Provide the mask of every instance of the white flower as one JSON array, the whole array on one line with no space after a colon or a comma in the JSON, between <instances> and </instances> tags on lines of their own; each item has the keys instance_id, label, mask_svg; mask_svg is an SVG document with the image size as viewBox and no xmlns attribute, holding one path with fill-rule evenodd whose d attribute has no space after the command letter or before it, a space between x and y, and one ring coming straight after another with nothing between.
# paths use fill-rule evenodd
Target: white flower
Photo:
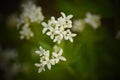
<instances>
[{"instance_id":1,"label":"white flower","mask_svg":"<svg viewBox=\"0 0 120 80\"><path fill-rule=\"evenodd\" d=\"M55 37L53 41L54 42L58 42L56 43L60 44L63 38L63 36L61 35L59 35Z\"/></svg>"},{"instance_id":2,"label":"white flower","mask_svg":"<svg viewBox=\"0 0 120 80\"><path fill-rule=\"evenodd\" d=\"M21 34L20 39L25 39L23 38L29 39L29 38L34 36L34 35L30 28L29 29L29 24L24 24L21 31L20 32L20 36Z\"/></svg>"},{"instance_id":3,"label":"white flower","mask_svg":"<svg viewBox=\"0 0 120 80\"><path fill-rule=\"evenodd\" d=\"M85 26L85 24L84 20L78 19L79 20L74 20L72 29L73 31L82 32Z\"/></svg>"},{"instance_id":4,"label":"white flower","mask_svg":"<svg viewBox=\"0 0 120 80\"><path fill-rule=\"evenodd\" d=\"M40 56L45 55L46 52L45 49L43 49L40 45L39 49L41 49L35 52L40 55Z\"/></svg>"},{"instance_id":5,"label":"white flower","mask_svg":"<svg viewBox=\"0 0 120 80\"><path fill-rule=\"evenodd\" d=\"M54 39L54 36L60 32L54 28L51 27L49 31L50 32L45 33L49 36L50 36L51 39Z\"/></svg>"},{"instance_id":6,"label":"white flower","mask_svg":"<svg viewBox=\"0 0 120 80\"><path fill-rule=\"evenodd\" d=\"M48 25L54 28L57 28L58 26L58 22L56 21L54 16L53 15L49 21L48 20Z\"/></svg>"},{"instance_id":7,"label":"white flower","mask_svg":"<svg viewBox=\"0 0 120 80\"><path fill-rule=\"evenodd\" d=\"M49 56L45 56L45 58L44 56L45 60L41 62L42 64L47 65L48 69L50 70L51 69L51 65L54 65L56 63L51 59L49 59Z\"/></svg>"},{"instance_id":8,"label":"white flower","mask_svg":"<svg viewBox=\"0 0 120 80\"><path fill-rule=\"evenodd\" d=\"M66 61L66 58L62 56L63 50L61 48L57 54L57 52L53 52L52 55L55 59L55 62L58 63L60 61L58 60Z\"/></svg>"},{"instance_id":9,"label":"white flower","mask_svg":"<svg viewBox=\"0 0 120 80\"><path fill-rule=\"evenodd\" d=\"M30 19L30 22L34 22L41 23L39 22L43 21L44 17L41 10L41 7L37 7L36 5L31 2L26 3L28 4L24 4L22 5L23 9L23 13L21 14L21 18L25 19L26 18Z\"/></svg>"},{"instance_id":10,"label":"white flower","mask_svg":"<svg viewBox=\"0 0 120 80\"><path fill-rule=\"evenodd\" d=\"M95 29L97 29L101 24L100 19L101 17L97 15L92 15L91 13L87 13L86 15L85 22L89 24Z\"/></svg>"},{"instance_id":11,"label":"white flower","mask_svg":"<svg viewBox=\"0 0 120 80\"><path fill-rule=\"evenodd\" d=\"M47 35L51 37L50 38L54 41L52 42L57 42L59 45L61 43L62 39L68 40L70 40L72 42L73 42L73 38L72 40L71 38L77 35L73 34L72 35L72 31L70 35L70 32L68 35L68 31L67 30L71 28L72 28L72 21L70 19L74 16L70 15L66 16L62 11L61 14L63 16L59 17L56 21L55 17L51 17L51 19L47 21L49 22L47 23L44 22L42 23L43 27L44 27L42 32L43 32L44 35L45 31ZM68 39L65 37L68 37L69 34L69 37ZM66 32L67 35L65 35Z\"/></svg>"},{"instance_id":12,"label":"white flower","mask_svg":"<svg viewBox=\"0 0 120 80\"><path fill-rule=\"evenodd\" d=\"M70 32L69 28L65 33L64 38L66 40L71 40L69 41L73 42L73 38L71 38L76 36L76 34Z\"/></svg>"},{"instance_id":13,"label":"white flower","mask_svg":"<svg viewBox=\"0 0 120 80\"><path fill-rule=\"evenodd\" d=\"M57 20L56 22L55 17L51 17L51 18L48 22L48 24L44 22L41 23L43 27L44 27L42 31L44 35L44 33L48 30L50 30L53 31L51 29L53 28L58 29L57 26Z\"/></svg>"},{"instance_id":14,"label":"white flower","mask_svg":"<svg viewBox=\"0 0 120 80\"><path fill-rule=\"evenodd\" d=\"M72 26L72 21L70 20L73 16L74 15L70 15L66 16L65 13L61 12L61 14L63 18L63 19L65 22L64 27L67 28L71 28Z\"/></svg>"},{"instance_id":15,"label":"white flower","mask_svg":"<svg viewBox=\"0 0 120 80\"><path fill-rule=\"evenodd\" d=\"M38 73L41 73L39 72L45 71L45 70L44 66L46 65L37 63L34 65L37 67L39 67Z\"/></svg>"}]
</instances>

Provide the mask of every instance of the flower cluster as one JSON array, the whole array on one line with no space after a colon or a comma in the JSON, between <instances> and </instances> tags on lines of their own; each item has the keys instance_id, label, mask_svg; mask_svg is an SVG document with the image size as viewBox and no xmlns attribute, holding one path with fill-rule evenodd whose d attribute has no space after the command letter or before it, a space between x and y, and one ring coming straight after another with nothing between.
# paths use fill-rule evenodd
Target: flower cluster
<instances>
[{"instance_id":1,"label":"flower cluster","mask_svg":"<svg viewBox=\"0 0 120 80\"><path fill-rule=\"evenodd\" d=\"M58 42L56 43L60 44L62 39L69 40L72 42L73 42L73 37L77 36L76 35L76 34L71 32L70 30L72 27L72 21L70 19L74 16L70 15L66 16L62 11L61 14L63 16L59 17L56 21L55 17L51 17L51 19L47 22L49 23L42 22L43 27L44 27L42 32L48 34L46 35L50 36L50 37L53 41L54 42Z\"/></svg>"},{"instance_id":2,"label":"flower cluster","mask_svg":"<svg viewBox=\"0 0 120 80\"><path fill-rule=\"evenodd\" d=\"M88 12L87 14L86 12L86 18L84 19L79 19L74 21L73 24L73 28L72 29L73 31L82 32L85 27L85 23L86 24L92 25L90 26L94 28L92 29L97 29L100 25L101 24L100 19L101 17L98 15L94 15Z\"/></svg>"},{"instance_id":3,"label":"flower cluster","mask_svg":"<svg viewBox=\"0 0 120 80\"><path fill-rule=\"evenodd\" d=\"M51 65L53 65L57 64L60 60L65 61L66 61L66 58L62 56L63 50L60 48L56 46L54 47L54 51L52 52L52 56L50 56L50 52L51 51L47 50L44 49L40 46L38 51L36 51L37 55L38 53L40 57L40 63L36 63L35 66L38 67L39 67L38 73L43 72L41 71L45 71L45 67L46 65L49 70L51 69Z\"/></svg>"},{"instance_id":4,"label":"flower cluster","mask_svg":"<svg viewBox=\"0 0 120 80\"><path fill-rule=\"evenodd\" d=\"M39 23L40 23L42 22L42 25L44 27L42 31L43 34L47 33L46 34L54 41L52 42L57 42L59 45L63 39L66 40L70 40L68 41L73 42L73 37L77 36L76 35L76 34L71 32L70 30L72 27L72 23L71 18L74 16L70 15L66 16L65 13L61 12L61 14L62 16L56 19L54 18L56 17L51 17L50 21L49 19L48 22L49 23L43 22L44 16L43 16L41 11L41 7L37 7L31 2L26 3L28 4L24 4L22 5L23 11L18 20L17 28L22 30L19 32L21 36L20 35L20 39L28 39L34 36L34 34L31 29L30 26L30 24L34 22ZM40 57L39 63L36 63L35 66L40 68L39 69L38 72L41 73L39 72L45 71L45 67L46 67L50 70L52 65L54 65L58 63L60 61L66 61L66 58L62 56L63 52L63 49L57 46L54 46L53 50L54 49L52 53L51 54L49 50L47 50L43 49L40 45L39 50L36 51L36 52ZM22 26L21 28L19 27Z\"/></svg>"},{"instance_id":5,"label":"flower cluster","mask_svg":"<svg viewBox=\"0 0 120 80\"><path fill-rule=\"evenodd\" d=\"M36 5L31 2L26 3L28 4L23 4L22 7L23 9L22 14L21 14L19 19L18 20L17 28L19 29L20 26L22 26L22 30L20 31L20 35L21 35L20 39L25 39L23 38L30 39L28 38L33 37L33 33L30 28L30 26L29 28L30 23L36 22L37 23L41 23L39 22L43 21L44 17L41 11L41 7L37 7Z\"/></svg>"}]
</instances>

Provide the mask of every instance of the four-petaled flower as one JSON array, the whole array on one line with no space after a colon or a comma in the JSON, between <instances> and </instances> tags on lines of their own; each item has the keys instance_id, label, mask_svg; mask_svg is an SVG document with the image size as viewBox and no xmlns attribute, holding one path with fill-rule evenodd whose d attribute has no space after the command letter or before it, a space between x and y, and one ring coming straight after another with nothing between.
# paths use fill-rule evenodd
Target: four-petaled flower
<instances>
[{"instance_id":1,"label":"four-petaled flower","mask_svg":"<svg viewBox=\"0 0 120 80\"><path fill-rule=\"evenodd\" d=\"M70 32L69 28L65 33L64 38L66 40L71 40L69 41L73 42L73 38L71 38L76 36L76 34Z\"/></svg>"},{"instance_id":2,"label":"four-petaled flower","mask_svg":"<svg viewBox=\"0 0 120 80\"><path fill-rule=\"evenodd\" d=\"M38 72L39 73L43 71L45 71L45 70L44 66L46 65L37 63L34 65L37 67L39 67Z\"/></svg>"},{"instance_id":3,"label":"four-petaled flower","mask_svg":"<svg viewBox=\"0 0 120 80\"><path fill-rule=\"evenodd\" d=\"M60 61L58 60L66 61L66 58L62 56L63 50L61 48L57 54L57 52L53 52L52 54L55 59L55 62L58 63Z\"/></svg>"},{"instance_id":4,"label":"four-petaled flower","mask_svg":"<svg viewBox=\"0 0 120 80\"><path fill-rule=\"evenodd\" d=\"M40 55L40 56L45 55L46 52L40 45L39 49L41 49L35 52Z\"/></svg>"},{"instance_id":5,"label":"four-petaled flower","mask_svg":"<svg viewBox=\"0 0 120 80\"><path fill-rule=\"evenodd\" d=\"M96 29L100 26L101 22L100 24L100 19L101 17L97 15L92 15L92 14L88 12L86 15L85 22L89 24L95 29Z\"/></svg>"}]
</instances>

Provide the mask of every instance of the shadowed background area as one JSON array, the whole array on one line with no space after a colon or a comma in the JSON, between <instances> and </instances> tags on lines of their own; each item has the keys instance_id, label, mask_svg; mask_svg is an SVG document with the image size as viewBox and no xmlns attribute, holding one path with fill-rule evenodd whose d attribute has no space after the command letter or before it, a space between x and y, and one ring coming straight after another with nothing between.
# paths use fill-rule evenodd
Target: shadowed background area
<instances>
[{"instance_id":1,"label":"shadowed background area","mask_svg":"<svg viewBox=\"0 0 120 80\"><path fill-rule=\"evenodd\" d=\"M41 45L43 46L47 49L53 50L50 48L52 48L54 44L50 38L44 34L42 34L42 26L39 24L35 23L31 23L30 26L35 35L35 36L28 40L21 40L20 37L19 31L16 26L17 26L16 19L18 18L22 11L21 6L21 4L25 2L24 0L3 0L5 1L0 1L0 80L115 80L119 80L120 78L120 63L119 65L120 57L120 36L116 39L117 32L120 31L120 1L118 0L34 0L34 2L37 6L41 6L43 14L45 18L44 22L45 21L49 20L51 16L55 16L57 19L60 15L60 12L63 12L67 14L67 15L72 14L73 16L72 21L76 20L77 19L84 19L86 15L87 12L100 15L101 19L100 18L101 23L100 27L97 29L93 29L90 25L86 24L84 30L81 32L77 32L73 31L78 35L74 38L74 40L73 44L68 41L63 41L61 46L64 50L64 54L67 60L66 62L61 62L54 66L53 65L51 70L46 69L46 71L44 72L38 73L38 68L33 65L39 60L39 56L35 54L35 50L37 50L40 44Z\"/></svg>"}]
</instances>

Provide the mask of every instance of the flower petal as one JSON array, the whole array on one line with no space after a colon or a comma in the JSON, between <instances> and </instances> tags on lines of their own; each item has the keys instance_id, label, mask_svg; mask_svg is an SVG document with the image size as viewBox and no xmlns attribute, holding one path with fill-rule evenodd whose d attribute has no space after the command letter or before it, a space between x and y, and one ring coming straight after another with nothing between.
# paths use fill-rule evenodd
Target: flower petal
<instances>
[{"instance_id":1,"label":"flower petal","mask_svg":"<svg viewBox=\"0 0 120 80\"><path fill-rule=\"evenodd\" d=\"M40 67L40 64L36 63L35 65L36 67Z\"/></svg>"},{"instance_id":2,"label":"flower petal","mask_svg":"<svg viewBox=\"0 0 120 80\"><path fill-rule=\"evenodd\" d=\"M47 66L50 71L51 68L51 64L49 63L48 62Z\"/></svg>"},{"instance_id":3,"label":"flower petal","mask_svg":"<svg viewBox=\"0 0 120 80\"><path fill-rule=\"evenodd\" d=\"M66 61L66 58L62 56L61 55L60 60L65 61Z\"/></svg>"},{"instance_id":4,"label":"flower petal","mask_svg":"<svg viewBox=\"0 0 120 80\"><path fill-rule=\"evenodd\" d=\"M55 52L54 52L51 54L55 57L57 57L59 55Z\"/></svg>"},{"instance_id":5,"label":"flower petal","mask_svg":"<svg viewBox=\"0 0 120 80\"><path fill-rule=\"evenodd\" d=\"M61 48L58 54L60 57L62 55L63 51Z\"/></svg>"}]
</instances>

